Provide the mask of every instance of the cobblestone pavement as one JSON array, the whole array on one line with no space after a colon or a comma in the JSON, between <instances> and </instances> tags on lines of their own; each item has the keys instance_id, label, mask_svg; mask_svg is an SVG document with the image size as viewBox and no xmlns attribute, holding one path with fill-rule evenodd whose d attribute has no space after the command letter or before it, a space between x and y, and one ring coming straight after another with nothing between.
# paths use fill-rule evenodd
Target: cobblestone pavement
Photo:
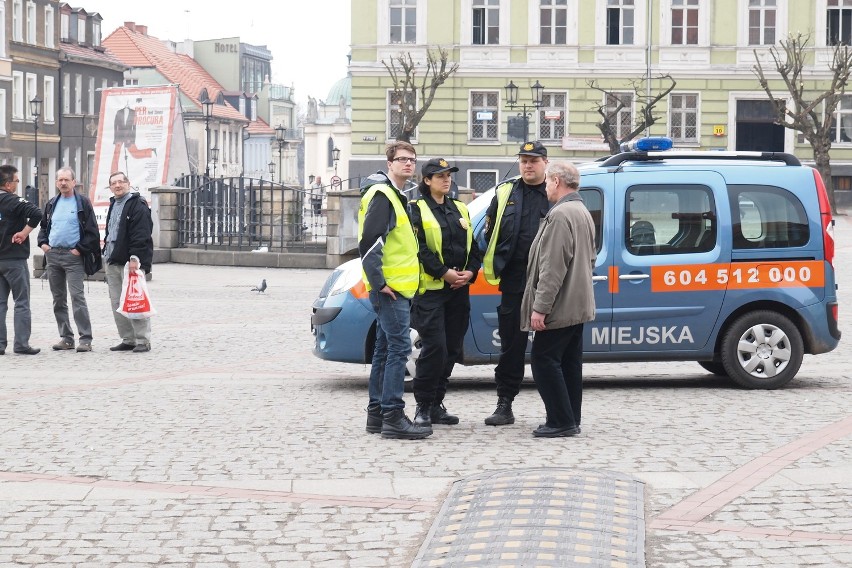
<instances>
[{"instance_id":1,"label":"cobblestone pavement","mask_svg":"<svg viewBox=\"0 0 852 568\"><path fill-rule=\"evenodd\" d=\"M109 352L117 340L104 283L90 283L87 291L94 327L94 353L51 352L57 338L47 282L33 280L33 345L43 349L35 358L8 354L0 358L0 566L134 567L151 566L409 567L453 481L485 471L512 468L557 467L610 471L633 476L646 482L646 564L651 567L716 566L852 566L852 399L849 307L852 301L852 219L840 216L837 228L841 326L845 336L840 348L825 356L807 357L797 379L783 390L743 391L689 363L587 365L583 434L573 439L534 439L530 434L543 418L543 406L530 381L516 400L516 425L494 429L482 423L495 404L491 367L458 368L446 404L462 418L459 426L437 427L432 438L413 442L381 439L364 433L367 367L323 362L312 356L308 307L330 271L159 265L149 288L159 313L153 323L153 351L141 354ZM267 294L249 292L262 277L268 280Z\"/></svg>"}]
</instances>

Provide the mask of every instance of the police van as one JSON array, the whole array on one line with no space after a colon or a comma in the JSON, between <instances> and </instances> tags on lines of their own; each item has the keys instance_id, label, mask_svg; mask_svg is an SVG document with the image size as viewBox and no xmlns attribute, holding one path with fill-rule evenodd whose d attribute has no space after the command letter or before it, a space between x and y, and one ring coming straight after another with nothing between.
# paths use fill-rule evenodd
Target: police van
<instances>
[{"instance_id":1,"label":"police van","mask_svg":"<svg viewBox=\"0 0 852 568\"><path fill-rule=\"evenodd\" d=\"M579 166L582 197L595 222L597 258L593 277L597 317L584 328L584 362L692 360L712 374L727 376L745 388L775 389L795 378L805 354L815 355L832 351L840 341L834 262L833 221L825 186L818 172L787 153L745 152L705 152L670 150L670 139L641 139L621 153ZM375 318L361 278L360 260L354 259L333 271L312 308L312 329L315 336L314 354L323 359L368 364L375 340ZM463 364L497 363L500 347L497 326L498 289L480 275L471 287L471 322L464 344ZM469 207L478 245L484 250L484 214L494 194L494 188L474 200Z\"/></svg>"}]
</instances>

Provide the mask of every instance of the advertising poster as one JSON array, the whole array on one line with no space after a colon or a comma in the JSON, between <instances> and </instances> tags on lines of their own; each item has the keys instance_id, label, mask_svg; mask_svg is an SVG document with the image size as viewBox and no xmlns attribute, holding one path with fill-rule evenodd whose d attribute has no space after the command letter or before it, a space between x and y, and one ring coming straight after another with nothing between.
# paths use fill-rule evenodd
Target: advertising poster
<instances>
[{"instance_id":1,"label":"advertising poster","mask_svg":"<svg viewBox=\"0 0 852 568\"><path fill-rule=\"evenodd\" d=\"M171 152L176 120L180 120L180 114L177 110L177 87L172 86L156 87L118 87L103 89L102 94L99 125L90 195L99 224L103 229L111 195L108 185L109 175L118 170L126 173L133 191L138 191L150 202L149 188L166 184L168 180Z\"/></svg>"}]
</instances>

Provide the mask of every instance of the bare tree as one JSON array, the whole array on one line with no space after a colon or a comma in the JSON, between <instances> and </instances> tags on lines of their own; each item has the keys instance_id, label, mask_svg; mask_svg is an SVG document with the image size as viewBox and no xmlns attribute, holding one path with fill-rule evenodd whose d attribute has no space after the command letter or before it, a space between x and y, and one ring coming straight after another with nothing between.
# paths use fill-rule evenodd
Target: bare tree
<instances>
[{"instance_id":1,"label":"bare tree","mask_svg":"<svg viewBox=\"0 0 852 568\"><path fill-rule=\"evenodd\" d=\"M830 151L836 128L842 127L835 123L835 112L852 73L852 52L847 44L839 44L834 48L832 60L827 66L833 77L827 84L820 82L821 86L825 85L825 90L806 89L804 78L807 47L810 41L810 34L790 34L787 39L779 41L780 49L776 46L769 48L769 53L789 95L789 99L778 97L773 93L756 49L754 53L757 64L752 68L760 85L776 108L778 113L777 123L802 134L812 147L815 166L826 186L832 211L836 213L834 190L831 174Z\"/></svg>"},{"instance_id":2,"label":"bare tree","mask_svg":"<svg viewBox=\"0 0 852 568\"><path fill-rule=\"evenodd\" d=\"M619 97L616 90L602 88L596 80L586 81L589 87L604 94L604 101L596 104L594 108L602 118L597 125L612 154L619 153L620 144L631 140L658 121L659 117L654 115L654 107L674 89L677 83L671 75L666 74L655 78L660 81L666 80L669 84L655 93L648 93L642 88L645 83L646 79L630 81L631 96L629 101ZM631 104L634 97L640 104L636 120L630 124L622 125L621 121L622 111ZM619 137L620 126L631 128L629 132Z\"/></svg>"},{"instance_id":3,"label":"bare tree","mask_svg":"<svg viewBox=\"0 0 852 568\"><path fill-rule=\"evenodd\" d=\"M387 61L381 60L393 82L394 93L393 100L399 111L399 132L395 138L401 141L409 142L419 123L432 104L437 89L452 75L459 69L458 63L450 63L447 49L439 48L427 50L425 64L415 62L410 52L401 53Z\"/></svg>"}]
</instances>

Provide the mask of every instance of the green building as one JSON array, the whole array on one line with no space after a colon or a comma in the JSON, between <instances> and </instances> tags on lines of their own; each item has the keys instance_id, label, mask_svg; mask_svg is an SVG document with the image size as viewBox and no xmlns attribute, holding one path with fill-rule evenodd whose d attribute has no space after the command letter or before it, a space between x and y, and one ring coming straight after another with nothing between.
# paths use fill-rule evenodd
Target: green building
<instances>
[{"instance_id":1,"label":"green building","mask_svg":"<svg viewBox=\"0 0 852 568\"><path fill-rule=\"evenodd\" d=\"M444 156L460 167L456 182L479 191L490 187L505 175L517 173L514 163L527 121L528 139L543 140L551 156L583 161L609 154L598 129L598 107L624 103L617 120L620 132L631 131L642 102L633 85L645 96L649 77L653 96L669 83L659 77L670 74L677 86L656 105L654 114L660 118L649 134L672 137L677 147L698 149L788 151L809 162L812 150L795 132L773 123L775 114L753 71L757 56L763 61L777 98L785 98L786 91L769 56L769 48L793 33L809 34L808 67L803 79L806 91L823 92L832 77L828 69L835 43L852 43L852 0L352 0L352 145L349 172L354 186L359 177L385 168L384 146L399 133L399 113L389 74L382 63L401 53L410 53L415 61L424 61L427 49L442 46L460 69L441 86L412 140L421 158ZM852 95L842 98L831 156L836 189L852 187ZM517 105L510 109L505 88L510 82L519 87ZM540 106L533 105L533 85L542 85ZM590 86L591 80L614 97Z\"/></svg>"}]
</instances>

